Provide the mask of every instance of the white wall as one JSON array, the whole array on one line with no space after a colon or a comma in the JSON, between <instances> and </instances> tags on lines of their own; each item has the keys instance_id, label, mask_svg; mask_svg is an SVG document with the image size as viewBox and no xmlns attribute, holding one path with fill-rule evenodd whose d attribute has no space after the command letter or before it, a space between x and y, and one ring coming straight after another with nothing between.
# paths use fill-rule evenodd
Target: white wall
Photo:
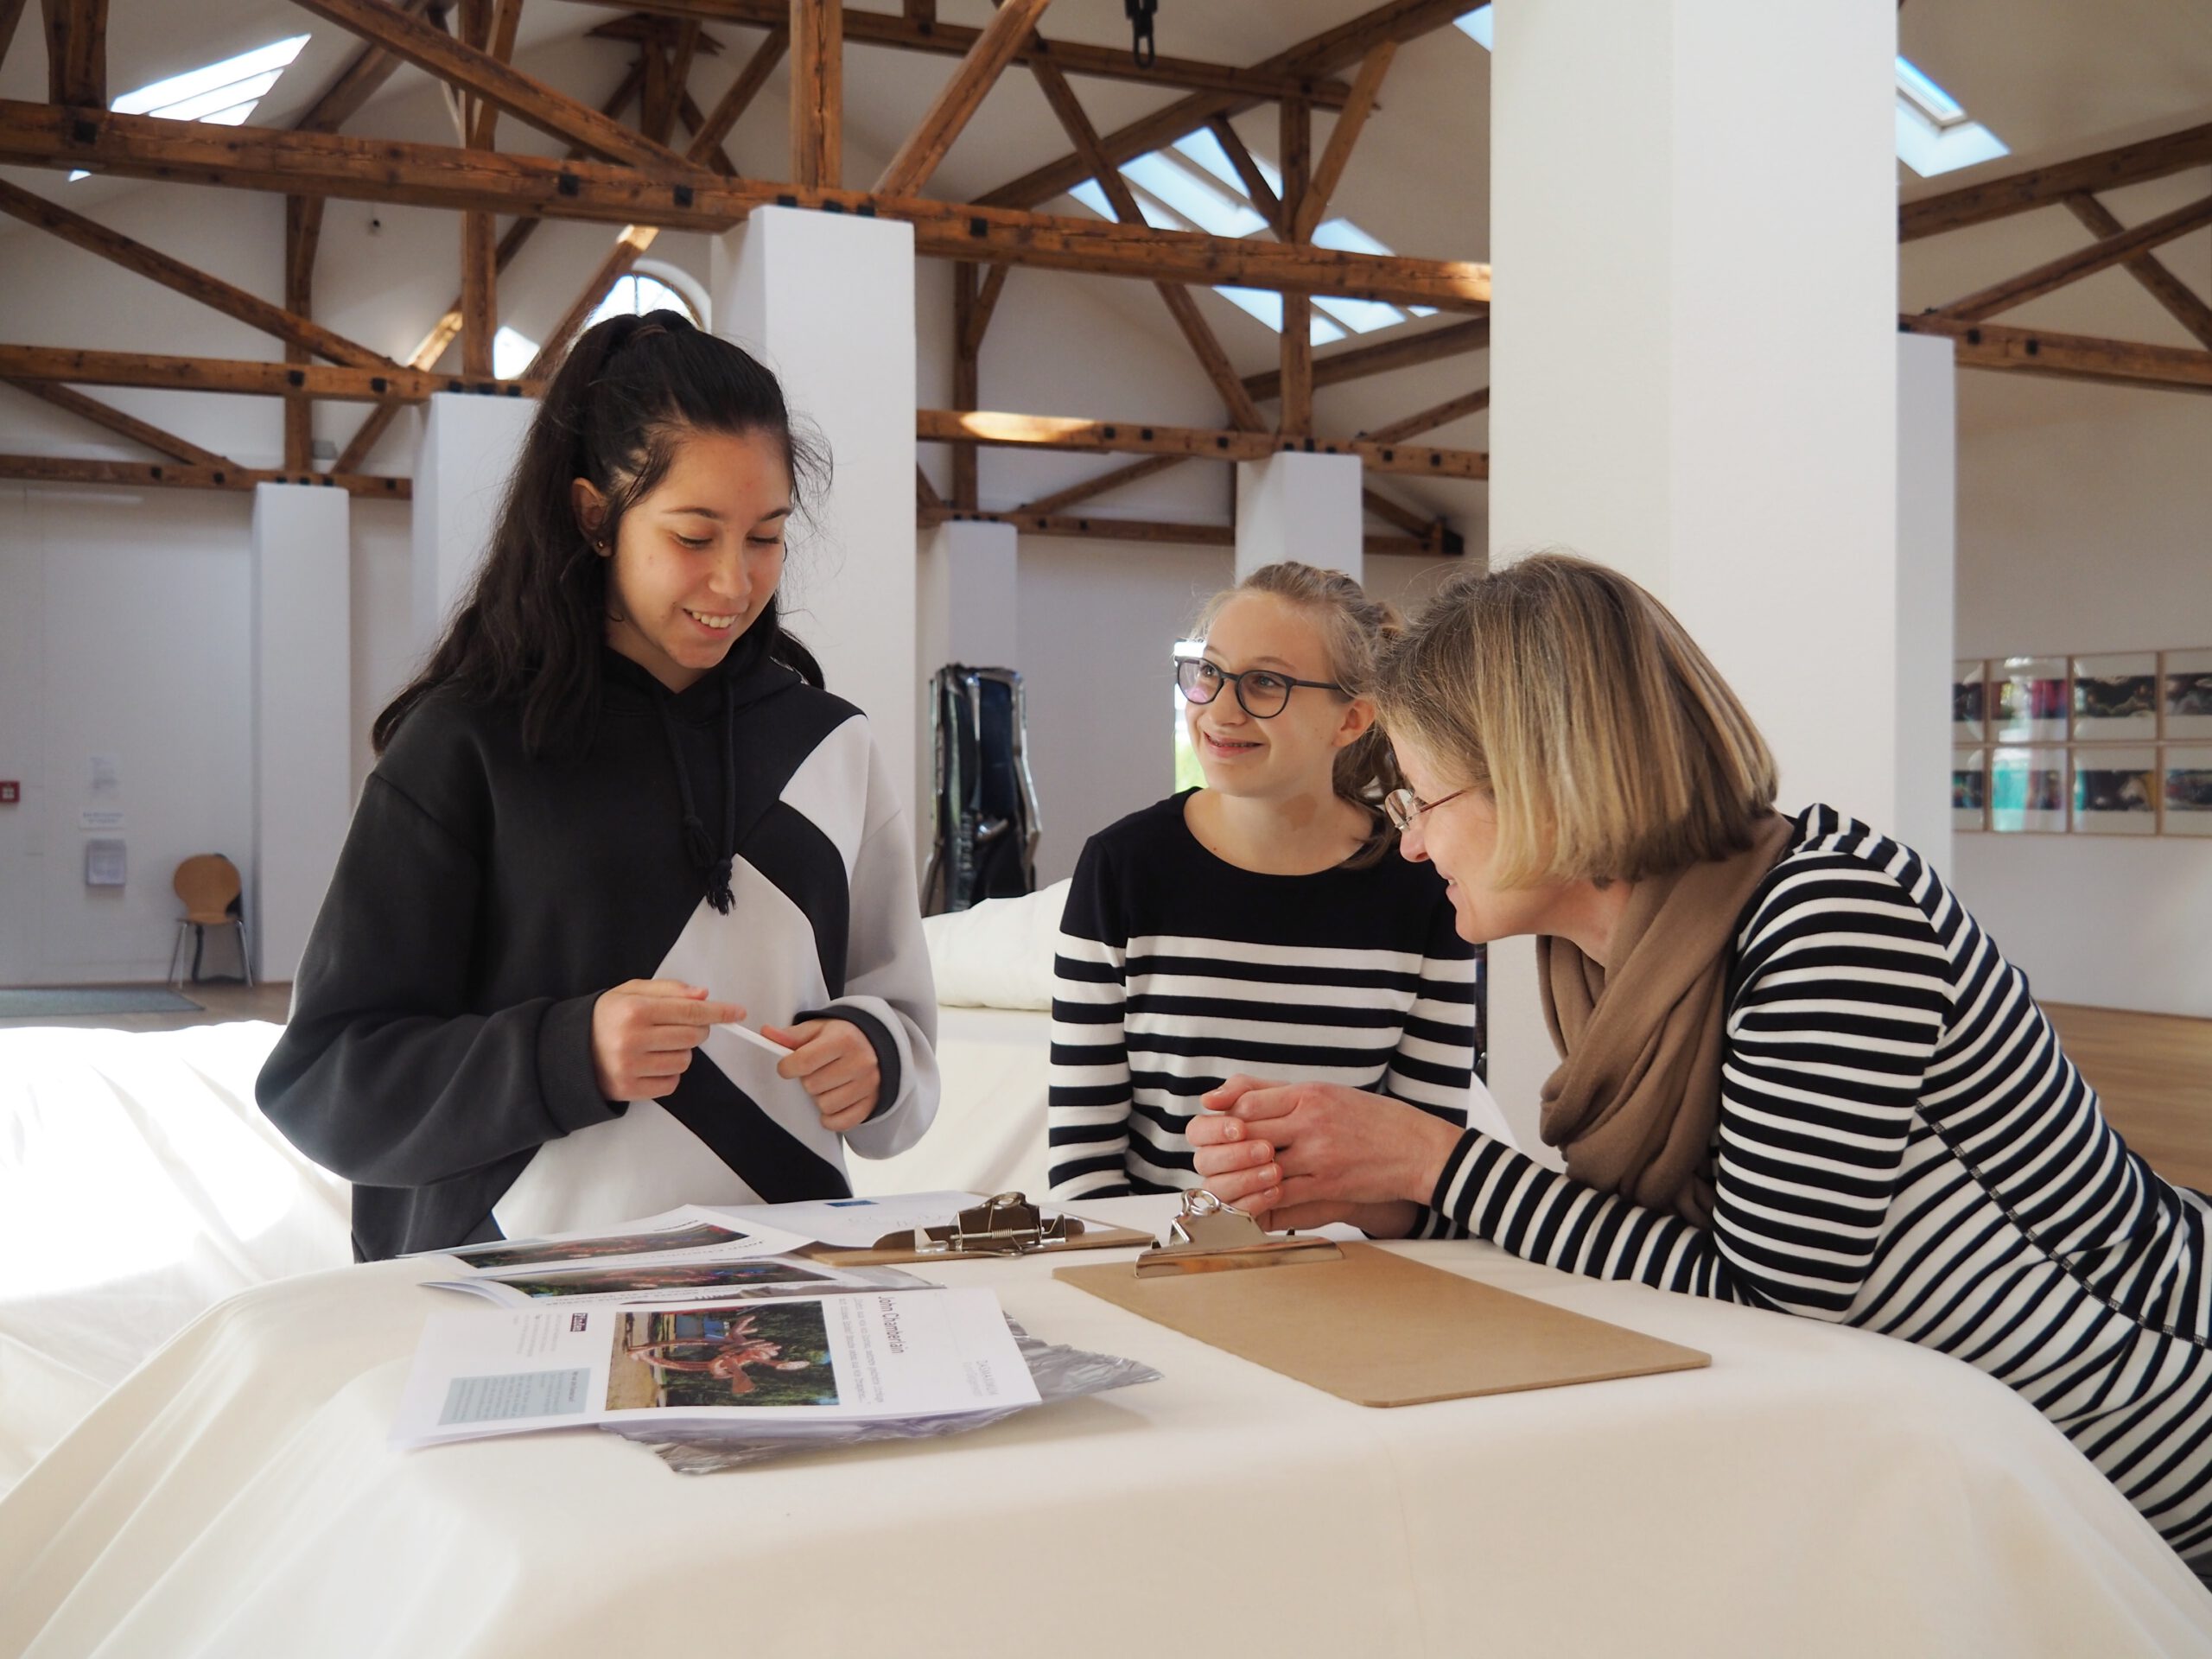
<instances>
[{"instance_id":1,"label":"white wall","mask_svg":"<svg viewBox=\"0 0 2212 1659\"><path fill-rule=\"evenodd\" d=\"M1960 658L2212 646L2212 400L2177 393L2007 379L1986 374L1961 378L1957 652ZM2079 836L1982 835L1954 837L1955 884L1961 898L2048 1001L2210 1017L2212 1011L2212 840Z\"/></svg>"}]
</instances>

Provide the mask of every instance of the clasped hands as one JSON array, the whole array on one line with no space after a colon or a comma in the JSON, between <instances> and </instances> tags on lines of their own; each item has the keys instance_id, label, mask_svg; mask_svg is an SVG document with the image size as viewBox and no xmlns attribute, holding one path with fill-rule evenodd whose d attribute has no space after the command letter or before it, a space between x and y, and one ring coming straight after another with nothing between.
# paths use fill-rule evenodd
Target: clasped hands
<instances>
[{"instance_id":1,"label":"clasped hands","mask_svg":"<svg viewBox=\"0 0 2212 1659\"><path fill-rule=\"evenodd\" d=\"M1403 1236L1411 1230L1459 1135L1452 1125L1401 1102L1336 1084L1280 1084L1237 1074L1200 1098L1203 1110L1185 1126L1196 1168L1208 1191L1277 1230L1345 1221L1378 1236Z\"/></svg>"},{"instance_id":2,"label":"clasped hands","mask_svg":"<svg viewBox=\"0 0 2212 1659\"><path fill-rule=\"evenodd\" d=\"M592 1052L595 1085L608 1100L658 1099L673 1092L712 1026L744 1020L747 1011L737 1004L710 1000L705 988L671 980L631 980L600 995L592 1013ZM874 1047L853 1021L831 1018L805 1020L791 1027L762 1027L760 1034L792 1052L777 1065L778 1076L803 1083L827 1129L841 1135L865 1122L876 1107L882 1079Z\"/></svg>"}]
</instances>

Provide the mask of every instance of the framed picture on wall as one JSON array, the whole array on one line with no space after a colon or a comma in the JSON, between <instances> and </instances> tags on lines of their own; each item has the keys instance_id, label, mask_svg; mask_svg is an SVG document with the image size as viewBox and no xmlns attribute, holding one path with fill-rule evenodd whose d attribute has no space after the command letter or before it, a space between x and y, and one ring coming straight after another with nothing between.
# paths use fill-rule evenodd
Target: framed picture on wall
<instances>
[{"instance_id":1,"label":"framed picture on wall","mask_svg":"<svg viewBox=\"0 0 2212 1659\"><path fill-rule=\"evenodd\" d=\"M2158 733L2158 671L2156 652L2075 657L2072 666L2072 735L2077 740L2154 740Z\"/></svg>"},{"instance_id":2,"label":"framed picture on wall","mask_svg":"<svg viewBox=\"0 0 2212 1659\"><path fill-rule=\"evenodd\" d=\"M2164 834L2212 836L2212 744L2192 746L2169 746L2162 751L2163 827Z\"/></svg>"},{"instance_id":3,"label":"framed picture on wall","mask_svg":"<svg viewBox=\"0 0 2212 1659\"><path fill-rule=\"evenodd\" d=\"M1989 829L1998 832L2063 832L2066 828L2066 753L2061 747L1999 747L1993 750L1988 785Z\"/></svg>"},{"instance_id":4,"label":"framed picture on wall","mask_svg":"<svg viewBox=\"0 0 2212 1659\"><path fill-rule=\"evenodd\" d=\"M2012 657L1993 664L1990 690L1993 704L1992 736L1999 742L2014 744L2044 741L2063 741L2068 734L2067 684L2068 658Z\"/></svg>"},{"instance_id":5,"label":"framed picture on wall","mask_svg":"<svg viewBox=\"0 0 2212 1659\"><path fill-rule=\"evenodd\" d=\"M2070 751L2073 779L2072 828L2077 833L2147 835L2155 834L2159 783L2157 753L2150 747L2077 747Z\"/></svg>"},{"instance_id":6,"label":"framed picture on wall","mask_svg":"<svg viewBox=\"0 0 2212 1659\"><path fill-rule=\"evenodd\" d=\"M1987 788L1986 757L1984 749L1955 749L1951 785L1952 824L1955 830L1980 832L1986 828Z\"/></svg>"},{"instance_id":7,"label":"framed picture on wall","mask_svg":"<svg viewBox=\"0 0 2212 1659\"><path fill-rule=\"evenodd\" d=\"M1956 662L1952 690L1953 733L1955 742L1980 743L1986 738L1986 665L1982 660Z\"/></svg>"},{"instance_id":8,"label":"framed picture on wall","mask_svg":"<svg viewBox=\"0 0 2212 1659\"><path fill-rule=\"evenodd\" d=\"M2212 739L2212 650L2171 651L2164 654L2164 736L2169 739Z\"/></svg>"}]
</instances>

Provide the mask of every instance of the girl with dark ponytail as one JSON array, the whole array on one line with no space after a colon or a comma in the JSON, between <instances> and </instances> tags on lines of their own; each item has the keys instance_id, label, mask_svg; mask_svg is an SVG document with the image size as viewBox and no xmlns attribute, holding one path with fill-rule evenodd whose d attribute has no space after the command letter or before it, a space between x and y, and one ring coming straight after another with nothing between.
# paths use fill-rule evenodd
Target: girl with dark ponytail
<instances>
[{"instance_id":1,"label":"girl with dark ponytail","mask_svg":"<svg viewBox=\"0 0 2212 1659\"><path fill-rule=\"evenodd\" d=\"M843 1148L887 1157L916 1141L935 1113L934 1000L915 899L911 832L861 713L823 690L820 667L779 617L786 524L827 479L827 461L794 429L776 378L745 352L668 311L599 323L575 341L532 421L476 581L422 671L373 724L377 760L297 976L291 1018L258 1083L261 1105L302 1150L354 1183L355 1249L365 1258L632 1219L688 1202L741 1203L846 1196ZM772 1048L734 1028L752 1013Z\"/></svg>"},{"instance_id":2,"label":"girl with dark ponytail","mask_svg":"<svg viewBox=\"0 0 2212 1659\"><path fill-rule=\"evenodd\" d=\"M1124 819L1090 839L1071 881L1056 966L1050 1126L1052 1196L1062 1199L1168 1191L1200 1185L1185 1131L1204 1093L1234 1073L1302 1077L1310 1068L1410 1103L1457 1124L1466 1122L1476 1043L1472 949L1459 938L1446 887L1432 869L1402 861L1382 800L1401 784L1370 695L1381 646L1399 630L1397 613L1342 573L1285 562L1260 569L1206 603L1197 625L1202 650L1174 664L1190 738L1207 781Z\"/></svg>"}]
</instances>

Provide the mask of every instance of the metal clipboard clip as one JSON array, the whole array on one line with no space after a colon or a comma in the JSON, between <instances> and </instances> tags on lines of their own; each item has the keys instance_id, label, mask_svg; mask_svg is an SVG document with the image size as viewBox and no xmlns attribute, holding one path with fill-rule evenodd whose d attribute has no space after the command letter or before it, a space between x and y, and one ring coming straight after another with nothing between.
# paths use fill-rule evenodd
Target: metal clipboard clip
<instances>
[{"instance_id":1,"label":"metal clipboard clip","mask_svg":"<svg viewBox=\"0 0 2212 1659\"><path fill-rule=\"evenodd\" d=\"M1321 1237L1267 1234L1252 1216L1228 1205L1208 1190L1198 1189L1185 1192L1181 1214L1171 1222L1166 1240L1139 1255L1135 1267L1138 1278L1343 1259L1337 1244Z\"/></svg>"},{"instance_id":2,"label":"metal clipboard clip","mask_svg":"<svg viewBox=\"0 0 2212 1659\"><path fill-rule=\"evenodd\" d=\"M1018 1191L992 1196L980 1205L959 1211L950 1225L900 1230L877 1241L877 1250L911 1250L918 1255L1018 1255L1080 1238L1085 1230L1083 1220L1065 1215L1046 1220L1038 1206Z\"/></svg>"}]
</instances>

